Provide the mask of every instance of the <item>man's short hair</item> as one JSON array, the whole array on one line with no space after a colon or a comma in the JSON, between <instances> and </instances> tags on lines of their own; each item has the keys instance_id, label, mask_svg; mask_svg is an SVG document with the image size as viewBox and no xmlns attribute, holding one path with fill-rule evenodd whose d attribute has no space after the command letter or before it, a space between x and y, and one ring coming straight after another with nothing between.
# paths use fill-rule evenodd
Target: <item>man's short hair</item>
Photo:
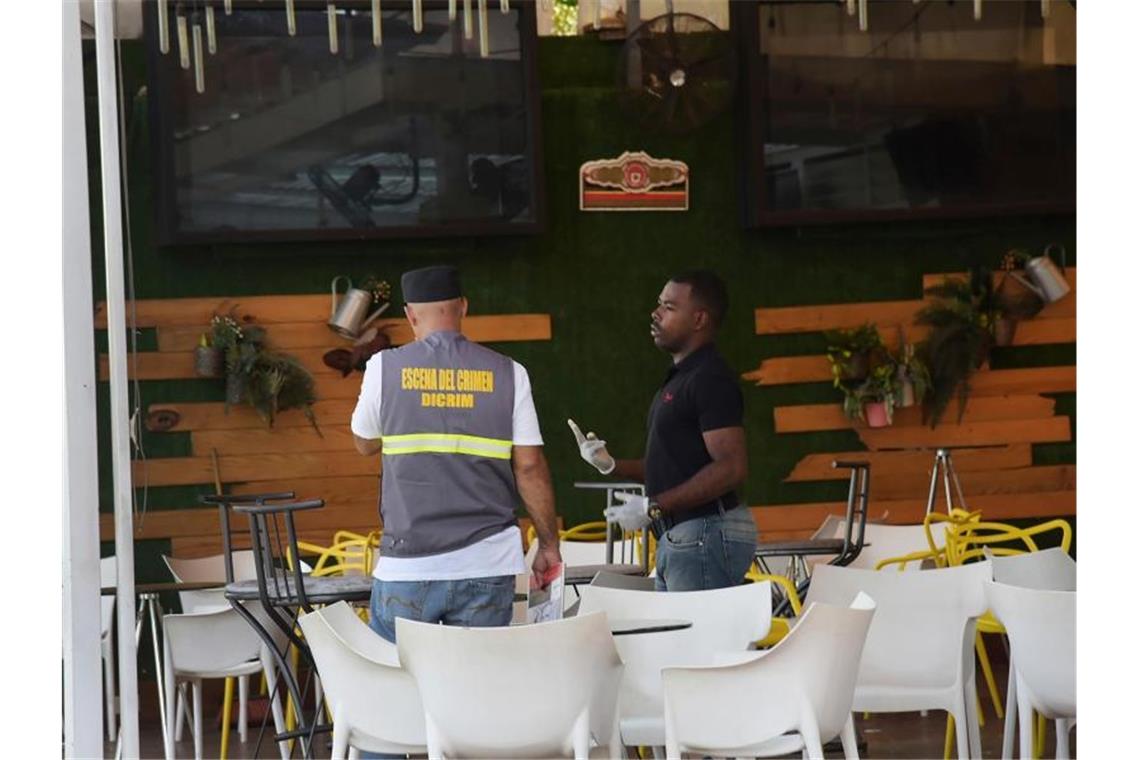
<instances>
[{"instance_id":1,"label":"man's short hair","mask_svg":"<svg viewBox=\"0 0 1140 760\"><path fill-rule=\"evenodd\" d=\"M671 277L671 281L678 284L686 284L690 285L692 297L700 306L708 312L712 321L714 328L719 328L722 323L728 308L728 299L727 288L719 276L710 270L702 269L686 271Z\"/></svg>"}]
</instances>

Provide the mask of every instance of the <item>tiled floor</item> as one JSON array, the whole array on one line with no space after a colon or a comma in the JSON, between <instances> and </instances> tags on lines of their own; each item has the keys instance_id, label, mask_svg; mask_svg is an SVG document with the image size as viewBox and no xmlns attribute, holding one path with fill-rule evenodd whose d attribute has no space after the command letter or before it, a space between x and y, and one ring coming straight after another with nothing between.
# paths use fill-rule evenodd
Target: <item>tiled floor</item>
<instances>
[{"instance_id":1,"label":"tiled floor","mask_svg":"<svg viewBox=\"0 0 1140 760\"><path fill-rule=\"evenodd\" d=\"M926 718L917 713L881 714L864 719L856 715L856 725L861 741L861 757L872 759L942 759L946 724L945 713L931 712ZM154 683L144 683L143 688L143 710L140 741L143 758L162 758L162 740L154 704ZM207 682L203 702L206 706L204 748L204 756L210 758L218 757L220 738L220 682ZM985 720L982 732L983 757L1000 758L1002 735L1002 721L996 718L988 696L981 696ZM248 741L243 744L238 739L236 730L231 731L229 758L279 758L268 741L263 741L260 751L255 755L258 727L250 726ZM996 676L1004 698L1006 666L999 646L990 646ZM193 743L188 729L175 750L179 758L193 757ZM1052 724L1048 726L1044 757L1054 757L1055 739ZM328 735L316 743L315 752L318 758L329 757ZM1071 748L1076 758L1077 742L1075 729L1071 739ZM106 744L105 757L113 757L113 745ZM842 757L842 751L828 753L828 757Z\"/></svg>"}]
</instances>

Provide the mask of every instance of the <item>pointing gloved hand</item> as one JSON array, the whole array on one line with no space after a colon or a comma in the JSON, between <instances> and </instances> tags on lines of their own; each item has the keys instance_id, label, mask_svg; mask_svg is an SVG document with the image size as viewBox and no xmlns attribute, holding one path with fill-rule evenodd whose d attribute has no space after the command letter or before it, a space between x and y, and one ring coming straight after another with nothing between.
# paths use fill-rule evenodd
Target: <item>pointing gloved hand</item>
<instances>
[{"instance_id":1,"label":"pointing gloved hand","mask_svg":"<svg viewBox=\"0 0 1140 760\"><path fill-rule=\"evenodd\" d=\"M610 474L616 468L616 462L606 449L606 441L598 439L593 432L583 435L579 427L572 419L568 419L568 423L575 437L579 447L581 457L588 463L592 465L602 474Z\"/></svg>"},{"instance_id":2,"label":"pointing gloved hand","mask_svg":"<svg viewBox=\"0 0 1140 760\"><path fill-rule=\"evenodd\" d=\"M648 526L651 520L648 514L649 501L648 497L622 492L614 493L615 500L623 503L606 508L604 515L608 521L617 521L624 531L636 531Z\"/></svg>"}]
</instances>

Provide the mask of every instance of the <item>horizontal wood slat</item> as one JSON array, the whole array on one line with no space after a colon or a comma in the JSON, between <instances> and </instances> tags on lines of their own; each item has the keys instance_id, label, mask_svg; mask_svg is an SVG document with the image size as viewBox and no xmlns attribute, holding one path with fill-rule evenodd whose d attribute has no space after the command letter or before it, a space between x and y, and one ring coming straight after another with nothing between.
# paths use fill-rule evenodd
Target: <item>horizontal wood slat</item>
<instances>
[{"instance_id":1,"label":"horizontal wood slat","mask_svg":"<svg viewBox=\"0 0 1140 760\"><path fill-rule=\"evenodd\" d=\"M976 471L969 470L957 473L964 494L968 501L972 496L1051 491L1067 491L1076 489L1076 465L1048 465L1011 469ZM899 473L880 478L872 475L871 492L875 500L926 497L929 492L930 477L928 472L918 473ZM939 504L944 503L944 489L940 478L939 485Z\"/></svg>"},{"instance_id":2,"label":"horizontal wood slat","mask_svg":"<svg viewBox=\"0 0 1140 760\"><path fill-rule=\"evenodd\" d=\"M350 476L378 476L380 462L374 457L363 457L353 452L305 452L229 455L219 456L219 467L223 483L280 478L284 472L294 478ZM215 481L210 456L153 459L132 462L132 476L135 487L140 487L145 483L151 486L211 484Z\"/></svg>"},{"instance_id":3,"label":"horizontal wood slat","mask_svg":"<svg viewBox=\"0 0 1140 760\"><path fill-rule=\"evenodd\" d=\"M755 328L757 334L765 335L821 331L839 328L853 328L869 322L885 326L899 324L909 326L915 312L925 304L920 300L869 302L770 308L756 308L755 313Z\"/></svg>"},{"instance_id":4,"label":"horizontal wood slat","mask_svg":"<svg viewBox=\"0 0 1140 760\"><path fill-rule=\"evenodd\" d=\"M329 317L331 301L330 294L301 294L297 295L274 295L222 298L215 297L168 299L145 299L126 303L127 315L134 315L136 327L197 326L200 330L216 314L228 314L232 307L238 322L268 324L326 321ZM106 302L99 301L95 310L95 327L106 330Z\"/></svg>"},{"instance_id":5,"label":"horizontal wood slat","mask_svg":"<svg viewBox=\"0 0 1140 760\"><path fill-rule=\"evenodd\" d=\"M293 427L278 429L258 429L219 431L195 431L190 434L193 456L208 457L212 449L228 453L252 452L265 453L324 452L343 452L358 456L355 450L353 436L349 428L347 419L341 419L339 425L324 425L319 432L311 427Z\"/></svg>"},{"instance_id":6,"label":"horizontal wood slat","mask_svg":"<svg viewBox=\"0 0 1140 760\"><path fill-rule=\"evenodd\" d=\"M508 315L474 315L463 318L463 332L470 340L478 342L501 342L552 339L551 319L549 314L512 314ZM277 350L288 351L305 348L322 348L326 351L338 347L350 347L352 343L335 333L326 325L327 313L319 322L298 322L275 324L267 327L268 343ZM205 330L204 323L195 325L159 327L157 331L158 348L160 352L192 351L198 344L200 336ZM405 318L378 319L373 325L387 332L394 345L403 345L415 338Z\"/></svg>"},{"instance_id":7,"label":"horizontal wood slat","mask_svg":"<svg viewBox=\"0 0 1140 760\"><path fill-rule=\"evenodd\" d=\"M148 406L146 424L148 430L154 432L214 431L229 430L266 429L266 424L251 407L244 405L232 406L227 413L224 403L198 402L153 403ZM323 432L324 426L347 424L355 406L355 398L316 402L312 407L314 415ZM301 427L310 427L310 423L300 409L283 411L275 418L274 429ZM359 376L357 376L357 392L359 389Z\"/></svg>"},{"instance_id":8,"label":"horizontal wood slat","mask_svg":"<svg viewBox=\"0 0 1140 760\"><path fill-rule=\"evenodd\" d=\"M970 510L981 510L985 519L998 520L1039 517L1044 518L1074 515L1076 510L1076 490L1033 493L981 495L966 499ZM762 539L766 540L767 531L815 530L829 514L844 515L846 507L845 501L753 507L753 514L759 528ZM885 514L883 521L892 524L920 524L925 514L926 495L919 498L905 499L872 499L870 506L870 518L877 520ZM936 511L945 512L945 502L940 497Z\"/></svg>"},{"instance_id":9,"label":"horizontal wood slat","mask_svg":"<svg viewBox=\"0 0 1140 760\"><path fill-rule=\"evenodd\" d=\"M857 433L865 445L872 450L967 446L983 446L1000 444L1066 442L1071 441L1071 426L1068 416L1058 416L1044 419L1013 421L1006 420L964 423L959 425L940 425L933 429L927 426L871 428L858 428Z\"/></svg>"},{"instance_id":10,"label":"horizontal wood slat","mask_svg":"<svg viewBox=\"0 0 1140 760\"><path fill-rule=\"evenodd\" d=\"M1033 395L970 398L963 419L964 423L980 421L1047 418L1053 415L1055 400L1046 397ZM773 411L775 433L784 433L850 429L863 426L861 422L852 420L843 413L841 404L813 404L777 407ZM896 428L921 425L922 408L916 405L908 408L894 410L894 424ZM940 428L955 425L956 412L941 424Z\"/></svg>"},{"instance_id":11,"label":"horizontal wood slat","mask_svg":"<svg viewBox=\"0 0 1140 760\"><path fill-rule=\"evenodd\" d=\"M762 335L814 332L840 328L849 329L870 322L880 326L885 334L894 331L895 325L903 325L910 332L915 313L931 299L920 299L910 300L867 302L784 307L756 308L755 315L755 333ZM1074 292L1055 303L1046 305L1034 319L1023 322L1019 328L1033 323L1076 318L1076 268L1068 268L1065 276ZM922 279L922 290L940 283L947 277L967 277L966 272L925 274ZM1067 342L1054 338L1043 342ZM1052 332L1061 326L1055 325L1047 329ZM1002 275L995 272L995 283ZM1042 342L1039 336L1035 342Z\"/></svg>"},{"instance_id":12,"label":"horizontal wood slat","mask_svg":"<svg viewBox=\"0 0 1140 760\"><path fill-rule=\"evenodd\" d=\"M1065 270L1065 277L1072 290L1069 294L1057 302L1045 305L1041 312L1033 319L1049 319L1076 316L1077 267L1070 267ZM922 277L923 289L939 284L947 276L966 278L968 273L962 272L952 273L926 274ZM994 284L1000 283L1002 273L994 272ZM1024 276L1024 272L1018 273Z\"/></svg>"},{"instance_id":13,"label":"horizontal wood slat","mask_svg":"<svg viewBox=\"0 0 1140 760\"><path fill-rule=\"evenodd\" d=\"M856 451L808 454L797 463L790 474L785 478L785 482L829 480L847 480L850 471L833 469L830 463L835 460L868 461L872 465L872 485L879 479L901 473L929 473L934 461L934 450L916 451ZM955 469L960 473L967 471L1008 469L1032 466L1031 444L1023 443L996 447L955 449L952 454Z\"/></svg>"},{"instance_id":14,"label":"horizontal wood slat","mask_svg":"<svg viewBox=\"0 0 1140 760\"><path fill-rule=\"evenodd\" d=\"M1011 369L978 370L971 379L972 395L990 395L1063 392L1076 390L1076 371L1074 366ZM762 386L814 382L829 382L832 378L829 364L825 356L808 356L804 357L782 357L763 360L759 368L744 374L742 378Z\"/></svg>"}]
</instances>

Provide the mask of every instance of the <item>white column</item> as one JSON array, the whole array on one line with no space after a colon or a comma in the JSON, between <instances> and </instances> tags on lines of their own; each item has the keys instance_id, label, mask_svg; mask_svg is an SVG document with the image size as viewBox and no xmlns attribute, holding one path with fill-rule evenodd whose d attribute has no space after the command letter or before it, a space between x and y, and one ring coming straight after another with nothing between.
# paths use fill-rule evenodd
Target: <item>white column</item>
<instances>
[{"instance_id":1,"label":"white column","mask_svg":"<svg viewBox=\"0 0 1140 760\"><path fill-rule=\"evenodd\" d=\"M114 43L114 5L112 0L95 0L95 23L105 264L111 407L111 436L117 569L116 613L119 636L117 653L120 697L122 756L127 760L139 757L137 665L134 636L135 612L133 534L125 305L119 146L118 100Z\"/></svg>"},{"instance_id":2,"label":"white column","mask_svg":"<svg viewBox=\"0 0 1140 760\"><path fill-rule=\"evenodd\" d=\"M85 119L79 3L63 3L63 238L65 445L63 519L63 564L64 758L86 758L102 756L102 709L102 681L100 639L98 487L93 307Z\"/></svg>"}]
</instances>

